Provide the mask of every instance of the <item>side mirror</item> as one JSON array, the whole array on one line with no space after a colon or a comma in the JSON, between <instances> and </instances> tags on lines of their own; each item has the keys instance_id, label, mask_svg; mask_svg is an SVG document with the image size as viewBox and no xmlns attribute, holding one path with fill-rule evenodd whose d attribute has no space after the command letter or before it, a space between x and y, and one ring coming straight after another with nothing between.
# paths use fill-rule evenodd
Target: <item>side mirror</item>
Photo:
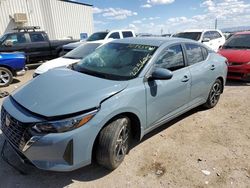
<instances>
[{"instance_id":1,"label":"side mirror","mask_svg":"<svg viewBox=\"0 0 250 188\"><path fill-rule=\"evenodd\" d=\"M203 38L202 42L209 42L211 40L208 38Z\"/></svg>"},{"instance_id":2,"label":"side mirror","mask_svg":"<svg viewBox=\"0 0 250 188\"><path fill-rule=\"evenodd\" d=\"M159 68L155 68L152 73L150 79L153 80L168 80L172 78L173 76L173 75L172 71L168 70L169 69Z\"/></svg>"},{"instance_id":3,"label":"side mirror","mask_svg":"<svg viewBox=\"0 0 250 188\"><path fill-rule=\"evenodd\" d=\"M3 43L4 45L4 46L8 47L12 47L13 45L13 41L9 40L7 40Z\"/></svg>"}]
</instances>

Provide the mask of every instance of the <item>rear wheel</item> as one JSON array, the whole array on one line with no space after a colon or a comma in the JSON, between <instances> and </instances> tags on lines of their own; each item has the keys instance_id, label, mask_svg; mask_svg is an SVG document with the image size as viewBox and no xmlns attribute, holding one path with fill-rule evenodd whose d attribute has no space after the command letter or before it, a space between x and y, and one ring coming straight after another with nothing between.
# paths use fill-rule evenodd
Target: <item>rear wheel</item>
<instances>
[{"instance_id":1,"label":"rear wheel","mask_svg":"<svg viewBox=\"0 0 250 188\"><path fill-rule=\"evenodd\" d=\"M11 71L8 69L4 67L0 67L0 87L8 86L11 82L12 84L13 79L13 75Z\"/></svg>"},{"instance_id":2,"label":"rear wheel","mask_svg":"<svg viewBox=\"0 0 250 188\"><path fill-rule=\"evenodd\" d=\"M219 100L220 96L221 95L223 86L221 80L219 79L217 79L214 83L211 89L207 100L205 104L204 103L204 107L208 108L209 109L215 107Z\"/></svg>"},{"instance_id":3,"label":"rear wheel","mask_svg":"<svg viewBox=\"0 0 250 188\"><path fill-rule=\"evenodd\" d=\"M104 127L100 133L98 142L96 158L98 163L106 168L113 170L117 168L122 162L129 150L129 144L131 136L131 130L130 119L126 117L122 117L113 121L105 127Z\"/></svg>"}]
</instances>

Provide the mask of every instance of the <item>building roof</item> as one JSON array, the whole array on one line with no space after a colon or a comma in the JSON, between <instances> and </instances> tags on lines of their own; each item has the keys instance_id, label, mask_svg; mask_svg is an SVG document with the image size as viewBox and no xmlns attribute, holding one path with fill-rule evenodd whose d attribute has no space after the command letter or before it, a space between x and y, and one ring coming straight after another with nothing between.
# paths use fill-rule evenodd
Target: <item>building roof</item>
<instances>
[{"instance_id":1,"label":"building roof","mask_svg":"<svg viewBox=\"0 0 250 188\"><path fill-rule=\"evenodd\" d=\"M93 5L85 3L79 1L69 0L58 0L60 1L64 1L65 2L77 4L82 5L89 6L93 6Z\"/></svg>"}]
</instances>

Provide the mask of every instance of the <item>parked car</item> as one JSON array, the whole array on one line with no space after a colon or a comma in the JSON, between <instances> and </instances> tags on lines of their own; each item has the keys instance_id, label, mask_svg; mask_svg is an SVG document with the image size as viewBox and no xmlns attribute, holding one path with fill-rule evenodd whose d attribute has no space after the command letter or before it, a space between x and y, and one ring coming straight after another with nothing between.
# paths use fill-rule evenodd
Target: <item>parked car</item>
<instances>
[{"instance_id":1,"label":"parked car","mask_svg":"<svg viewBox=\"0 0 250 188\"><path fill-rule=\"evenodd\" d=\"M110 41L116 39L121 39L131 37L136 37L136 36L133 30L113 30L111 31L96 32L92 34L92 35L88 37L86 41L82 41L68 44L63 46L63 49L61 55L63 55L77 47L82 44L86 42L95 41Z\"/></svg>"},{"instance_id":2,"label":"parked car","mask_svg":"<svg viewBox=\"0 0 250 188\"><path fill-rule=\"evenodd\" d=\"M63 40L49 40L49 38L47 34L43 31L36 31L37 27L23 27L21 28L17 28L17 32L8 33L4 35L0 38L0 52L13 52L17 51L24 52L26 56L27 60L27 63L40 61L43 60L47 60L52 59L58 57L62 49L62 46L69 43L77 41L75 40L69 40L71 39Z\"/></svg>"},{"instance_id":3,"label":"parked car","mask_svg":"<svg viewBox=\"0 0 250 188\"><path fill-rule=\"evenodd\" d=\"M238 32L229 38L219 51L218 53L227 58L228 60L228 73L227 78L232 79L243 80L250 81L250 32Z\"/></svg>"},{"instance_id":4,"label":"parked car","mask_svg":"<svg viewBox=\"0 0 250 188\"><path fill-rule=\"evenodd\" d=\"M25 60L26 62L25 55L22 53L17 52L13 53L0 53L0 87L7 86L12 83L13 79L13 77L17 76L21 76L25 74Z\"/></svg>"},{"instance_id":5,"label":"parked car","mask_svg":"<svg viewBox=\"0 0 250 188\"><path fill-rule=\"evenodd\" d=\"M81 45L73 50L69 52L63 56L46 62L39 66L34 72L33 77L35 77L46 72L47 71L54 68L61 67L65 67L78 62L83 58L94 51L95 49L104 44L108 42L106 41L95 41L91 42L86 42L86 43Z\"/></svg>"},{"instance_id":6,"label":"parked car","mask_svg":"<svg viewBox=\"0 0 250 188\"><path fill-rule=\"evenodd\" d=\"M3 135L20 156L27 159L39 169L58 171L68 171L76 169L91 163L93 157L98 163L109 169L115 169L120 165L129 149L132 137L139 140L146 134L157 127L199 105L203 105L207 108L213 108L217 103L224 88L227 71L226 59L209 49L204 45L191 40L171 38L131 38L115 40L100 47L70 69L64 68L51 70L37 77L4 100L1 114Z\"/></svg>"},{"instance_id":7,"label":"parked car","mask_svg":"<svg viewBox=\"0 0 250 188\"><path fill-rule=\"evenodd\" d=\"M220 46L222 46L225 42L226 41L224 36L220 30L202 30L198 29L200 30L187 30L183 32L179 33L173 35L173 37L185 38L194 40L202 43L206 45L212 49L217 52Z\"/></svg>"}]
</instances>

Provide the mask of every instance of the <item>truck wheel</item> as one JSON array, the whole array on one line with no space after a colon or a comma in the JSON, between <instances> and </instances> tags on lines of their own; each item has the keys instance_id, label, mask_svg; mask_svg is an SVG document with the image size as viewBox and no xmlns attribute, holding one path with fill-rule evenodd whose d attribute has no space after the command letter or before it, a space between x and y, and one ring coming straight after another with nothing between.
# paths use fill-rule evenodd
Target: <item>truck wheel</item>
<instances>
[{"instance_id":1,"label":"truck wheel","mask_svg":"<svg viewBox=\"0 0 250 188\"><path fill-rule=\"evenodd\" d=\"M13 75L11 71L9 69L2 67L0 67L0 87L8 86L11 82L12 84L13 79Z\"/></svg>"},{"instance_id":2,"label":"truck wheel","mask_svg":"<svg viewBox=\"0 0 250 188\"><path fill-rule=\"evenodd\" d=\"M126 117L122 117L115 120L110 123L104 128L100 131L99 138L97 148L96 158L98 163L108 169L113 170L117 168L122 162L129 150L129 146L131 135L131 130L130 119Z\"/></svg>"},{"instance_id":3,"label":"truck wheel","mask_svg":"<svg viewBox=\"0 0 250 188\"><path fill-rule=\"evenodd\" d=\"M208 98L206 102L203 106L208 109L215 107L219 100L220 96L221 95L223 86L221 80L219 79L217 79L212 86L212 89L211 87L210 92Z\"/></svg>"}]
</instances>

